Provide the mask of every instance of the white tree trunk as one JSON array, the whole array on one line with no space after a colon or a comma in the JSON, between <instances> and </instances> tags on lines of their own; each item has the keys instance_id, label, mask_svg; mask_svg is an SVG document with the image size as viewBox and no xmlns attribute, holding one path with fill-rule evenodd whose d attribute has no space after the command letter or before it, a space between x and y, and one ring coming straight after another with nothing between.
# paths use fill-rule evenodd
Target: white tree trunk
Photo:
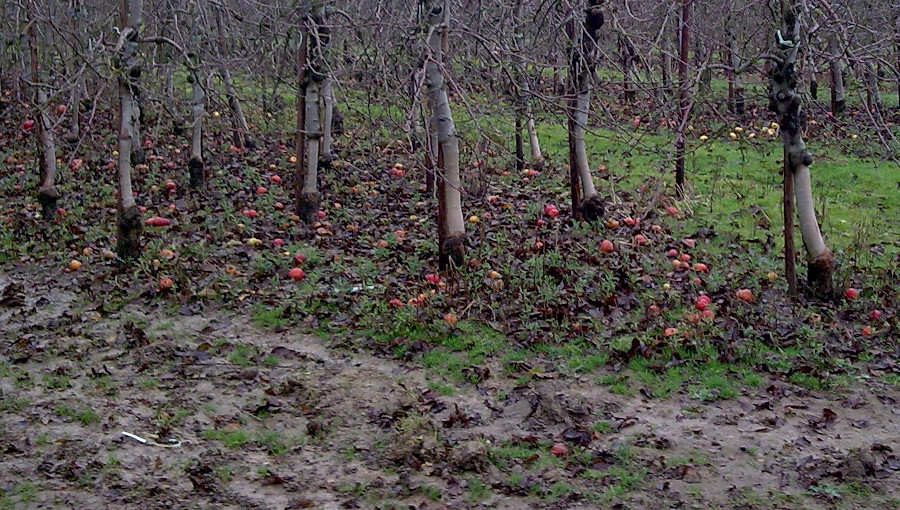
<instances>
[{"instance_id":1,"label":"white tree trunk","mask_svg":"<svg viewBox=\"0 0 900 510\"><path fill-rule=\"evenodd\" d=\"M465 226L461 201L461 187L459 163L459 145L445 84L443 73L443 37L449 21L449 1L434 2L428 18L429 33L428 42L430 53L426 66L426 85L428 98L432 113L431 123L434 127L438 152L438 168L443 174L439 186L440 198L440 252L441 266L447 266L449 261L458 264L462 263L463 245L465 234Z\"/></svg>"},{"instance_id":2,"label":"white tree trunk","mask_svg":"<svg viewBox=\"0 0 900 510\"><path fill-rule=\"evenodd\" d=\"M570 181L573 211L576 217L591 221L602 219L604 212L603 202L597 194L592 178L586 150L585 136L590 110L590 91L596 62L599 57L596 39L604 19L601 10L602 0L589 0L584 18L578 9L573 13L576 18L570 21L569 29L570 41L569 88L569 117Z\"/></svg>"},{"instance_id":3,"label":"white tree trunk","mask_svg":"<svg viewBox=\"0 0 900 510\"><path fill-rule=\"evenodd\" d=\"M808 257L808 281L812 292L817 295L830 296L833 292L832 276L835 265L833 255L826 245L820 231L814 208L809 167L814 159L807 149L800 130L802 123L801 99L797 93L796 61L800 46L800 24L793 9L793 2L786 2L783 11L784 22L781 31L782 38L792 43L778 46L779 60L771 71L769 84L770 104L777 116L785 152L785 170L793 175L796 205L802 238Z\"/></svg>"},{"instance_id":4,"label":"white tree trunk","mask_svg":"<svg viewBox=\"0 0 900 510\"><path fill-rule=\"evenodd\" d=\"M40 71L40 64L38 60L37 35L36 20L29 25L28 34L31 79L36 89L35 96L37 103L37 119L36 124L38 136L40 178L37 198L42 207L42 216L46 219L52 219L56 210L57 201L60 195L56 186L57 169L56 164L56 150L51 121L47 113L48 99L43 77Z\"/></svg>"},{"instance_id":5,"label":"white tree trunk","mask_svg":"<svg viewBox=\"0 0 900 510\"><path fill-rule=\"evenodd\" d=\"M139 256L141 251L141 235L142 229L141 214L134 200L131 178L131 153L137 140L134 133L136 117L133 89L137 84L137 64L135 56L139 40L139 31L142 20L142 0L120 0L119 6L120 38L116 48L119 54L118 90L120 107L118 145L118 184L117 217L118 228L117 245L119 255L124 258L133 258Z\"/></svg>"}]
</instances>

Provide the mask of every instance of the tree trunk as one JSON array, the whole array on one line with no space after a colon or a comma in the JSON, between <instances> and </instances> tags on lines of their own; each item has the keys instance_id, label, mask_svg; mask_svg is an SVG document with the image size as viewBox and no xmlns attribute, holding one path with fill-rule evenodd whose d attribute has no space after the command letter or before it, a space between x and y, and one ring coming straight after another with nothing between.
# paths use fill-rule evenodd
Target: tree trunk
<instances>
[{"instance_id":1,"label":"tree trunk","mask_svg":"<svg viewBox=\"0 0 900 510\"><path fill-rule=\"evenodd\" d=\"M303 102L304 106L302 130L304 134L300 143L305 143L305 166L303 170L297 205L297 213L304 222L311 223L316 221L321 199L318 189L318 175L320 160L323 154L325 131L331 127L325 125L325 119L330 115L326 111L326 101L324 97L327 92L330 72L326 56L329 39L328 28L325 24L325 5L323 0L313 0L305 25L305 36L306 66L300 92L304 97Z\"/></svg>"},{"instance_id":2,"label":"tree trunk","mask_svg":"<svg viewBox=\"0 0 900 510\"><path fill-rule=\"evenodd\" d=\"M462 264L465 253L465 226L461 203L461 187L459 163L459 145L443 74L443 66L444 46L449 26L450 12L449 0L435 1L428 15L428 43L429 57L426 64L426 87L438 149L438 169L443 175L438 181L439 215L439 266L442 271Z\"/></svg>"},{"instance_id":3,"label":"tree trunk","mask_svg":"<svg viewBox=\"0 0 900 510\"><path fill-rule=\"evenodd\" d=\"M135 137L136 103L133 91L136 87L140 71L135 55L139 41L139 31L142 21L142 0L120 0L119 11L120 38L116 47L119 59L118 86L120 107L119 111L117 221L117 250L120 257L127 259L139 257L142 249L141 238L143 225L140 211L134 200L131 179L131 154L135 142L140 142Z\"/></svg>"},{"instance_id":4,"label":"tree trunk","mask_svg":"<svg viewBox=\"0 0 900 510\"><path fill-rule=\"evenodd\" d=\"M732 20L730 16L726 28L728 64L731 69L728 71L730 107L731 111L737 115L743 115L745 110L744 86L740 70L741 64L741 59L736 47L737 43L732 25Z\"/></svg>"},{"instance_id":5,"label":"tree trunk","mask_svg":"<svg viewBox=\"0 0 900 510\"><path fill-rule=\"evenodd\" d=\"M294 181L295 212L302 220L306 217L303 193L304 184L306 180L306 149L307 145L306 126L306 96L305 92L309 81L308 75L309 35L308 29L304 28L301 44L297 54L298 89L296 107L295 148L297 153L296 157Z\"/></svg>"},{"instance_id":6,"label":"tree trunk","mask_svg":"<svg viewBox=\"0 0 900 510\"><path fill-rule=\"evenodd\" d=\"M55 141L52 129L52 124L47 111L48 98L38 60L37 37L36 21L32 20L28 27L28 42L29 46L31 79L34 83L37 119L35 123L37 138L37 151L39 155L39 183L37 198L42 208L42 217L49 220L53 219L60 194L56 186L56 178L57 174Z\"/></svg>"},{"instance_id":7,"label":"tree trunk","mask_svg":"<svg viewBox=\"0 0 900 510\"><path fill-rule=\"evenodd\" d=\"M881 111L882 104L882 100L879 88L879 79L877 71L871 60L865 62L866 83L867 91L867 101L870 111L875 112Z\"/></svg>"},{"instance_id":8,"label":"tree trunk","mask_svg":"<svg viewBox=\"0 0 900 510\"><path fill-rule=\"evenodd\" d=\"M833 35L829 40L829 51L831 54L830 77L831 93L831 112L834 117L844 112L846 104L844 89L843 70L843 61L837 38Z\"/></svg>"},{"instance_id":9,"label":"tree trunk","mask_svg":"<svg viewBox=\"0 0 900 510\"><path fill-rule=\"evenodd\" d=\"M780 60L770 71L769 82L770 109L776 113L785 150L785 168L793 177L796 203L802 238L808 257L808 282L810 292L815 295L829 297L833 295L832 277L835 266L834 257L822 238L815 212L811 187L810 168L813 159L806 147L801 132L802 119L801 100L796 90L798 79L796 72L796 62L800 44L799 22L794 11L793 0L785 0L783 4L783 24L781 32L785 44L778 44Z\"/></svg>"},{"instance_id":10,"label":"tree trunk","mask_svg":"<svg viewBox=\"0 0 900 510\"><path fill-rule=\"evenodd\" d=\"M188 165L190 186L194 188L201 188L205 183L205 173L202 149L202 124L204 112L205 97L203 89L203 84L199 72L194 72L191 77L192 93L192 139L190 159Z\"/></svg>"},{"instance_id":11,"label":"tree trunk","mask_svg":"<svg viewBox=\"0 0 900 510\"><path fill-rule=\"evenodd\" d=\"M521 170L524 165L524 142L522 138L522 126L523 122L527 134L531 151L531 166L536 169L543 168L544 161L536 128L531 103L532 92L530 88L527 63L523 46L524 35L521 33L523 0L519 0L516 5L515 16L514 51L518 58L515 75L518 82L518 97L516 113L516 151L517 169Z\"/></svg>"},{"instance_id":12,"label":"tree trunk","mask_svg":"<svg viewBox=\"0 0 900 510\"><path fill-rule=\"evenodd\" d=\"M690 111L688 69L690 38L689 25L691 0L682 0L679 34L680 43L678 65L679 93L679 127L676 134L675 149L675 172L676 194L679 198L683 198L685 194L685 135L684 131Z\"/></svg>"},{"instance_id":13,"label":"tree trunk","mask_svg":"<svg viewBox=\"0 0 900 510\"><path fill-rule=\"evenodd\" d=\"M236 147L252 149L256 147L256 143L250 135L250 130L247 122L242 110L241 104L230 72L224 60L228 52L224 29L222 8L215 6L216 16L216 23L219 49L220 55L219 66L219 73L224 83L226 95L232 115L233 135L233 142Z\"/></svg>"},{"instance_id":14,"label":"tree trunk","mask_svg":"<svg viewBox=\"0 0 900 510\"><path fill-rule=\"evenodd\" d=\"M332 127L333 121L335 100L332 80L331 80L329 71L329 76L324 80L322 88L323 113L322 120L322 143L321 152L319 158L324 168L329 168L334 158L332 146Z\"/></svg>"},{"instance_id":15,"label":"tree trunk","mask_svg":"<svg viewBox=\"0 0 900 510\"><path fill-rule=\"evenodd\" d=\"M618 36L618 43L623 75L623 100L625 104L630 104L636 99L634 63L636 56L635 48L631 42L624 34Z\"/></svg>"},{"instance_id":16,"label":"tree trunk","mask_svg":"<svg viewBox=\"0 0 900 510\"><path fill-rule=\"evenodd\" d=\"M569 24L570 49L568 118L568 131L570 154L570 172L573 212L576 218L592 222L602 219L605 211L603 201L597 194L590 171L585 142L585 136L589 118L590 106L590 93L595 66L599 57L597 43L598 33L604 22L604 17L600 7L604 0L589 0L588 5L584 12L584 18L578 19L578 13L572 13L575 17Z\"/></svg>"},{"instance_id":17,"label":"tree trunk","mask_svg":"<svg viewBox=\"0 0 900 510\"><path fill-rule=\"evenodd\" d=\"M661 62L662 90L667 97L671 93L673 88L672 79L672 75L673 61L672 56L674 52L674 49L671 38L667 35L663 35L663 47L661 55Z\"/></svg>"}]
</instances>

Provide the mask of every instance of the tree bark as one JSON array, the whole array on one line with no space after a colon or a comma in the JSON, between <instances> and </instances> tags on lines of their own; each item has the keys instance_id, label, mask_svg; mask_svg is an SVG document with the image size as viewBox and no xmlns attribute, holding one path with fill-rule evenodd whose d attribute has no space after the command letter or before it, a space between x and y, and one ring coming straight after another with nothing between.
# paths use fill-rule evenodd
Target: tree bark
<instances>
[{"instance_id":1,"label":"tree bark","mask_svg":"<svg viewBox=\"0 0 900 510\"><path fill-rule=\"evenodd\" d=\"M116 48L118 55L119 126L118 145L117 241L117 250L121 258L128 259L139 257L142 249L141 238L143 225L140 211L134 200L131 178L131 155L135 142L140 142L135 138L136 104L133 92L137 85L140 69L135 56L139 40L139 31L142 21L142 0L119 0L119 13L120 38Z\"/></svg>"},{"instance_id":2,"label":"tree bark","mask_svg":"<svg viewBox=\"0 0 900 510\"><path fill-rule=\"evenodd\" d=\"M728 47L728 64L731 69L728 73L729 82L730 110L737 115L743 115L745 112L745 107L744 86L741 71L741 58L736 48L737 43L732 25L731 17L728 18L726 35Z\"/></svg>"},{"instance_id":3,"label":"tree bark","mask_svg":"<svg viewBox=\"0 0 900 510\"><path fill-rule=\"evenodd\" d=\"M327 60L327 49L330 35L325 22L325 5L323 0L314 0L305 24L306 56L305 81L301 83L304 107L302 128L305 140L305 162L297 204L297 213L304 222L311 223L316 221L321 199L318 189L318 175L320 160L324 152L325 131L330 129L324 120L331 115L327 110L327 102L324 96L328 93L330 71ZM323 157L328 159L330 154Z\"/></svg>"},{"instance_id":4,"label":"tree bark","mask_svg":"<svg viewBox=\"0 0 900 510\"><path fill-rule=\"evenodd\" d=\"M519 57L514 75L518 83L517 91L516 122L516 154L517 170L521 170L524 166L524 142L522 138L522 123L524 127L527 134L531 151L531 166L536 169L543 168L544 161L536 128L531 103L531 97L532 93L530 85L523 44L524 36L521 31L523 1L519 0L516 5L515 14L515 27L513 47L514 53Z\"/></svg>"},{"instance_id":5,"label":"tree bark","mask_svg":"<svg viewBox=\"0 0 900 510\"><path fill-rule=\"evenodd\" d=\"M39 185L37 195L38 201L42 208L42 217L48 220L53 219L60 194L56 186L56 180L57 174L55 141L51 121L47 112L48 98L40 68L37 44L37 24L33 19L28 28L28 42L29 46L31 79L34 83L37 114L37 119L35 123L39 161Z\"/></svg>"},{"instance_id":6,"label":"tree bark","mask_svg":"<svg viewBox=\"0 0 900 510\"><path fill-rule=\"evenodd\" d=\"M843 61L837 37L833 36L829 39L829 51L831 54L830 77L831 93L831 113L835 117L843 113L846 107L843 74Z\"/></svg>"},{"instance_id":7,"label":"tree bark","mask_svg":"<svg viewBox=\"0 0 900 510\"><path fill-rule=\"evenodd\" d=\"M233 79L224 59L228 52L224 29L223 14L221 7L215 7L216 24L220 56L219 65L219 73L224 83L226 95L232 115L233 135L233 142L236 147L252 149L256 147L256 143L250 134L250 130L242 109L237 91L233 83Z\"/></svg>"},{"instance_id":8,"label":"tree bark","mask_svg":"<svg viewBox=\"0 0 900 510\"><path fill-rule=\"evenodd\" d=\"M429 56L426 65L426 87L438 149L438 169L443 175L438 181L439 215L439 268L443 270L462 265L465 253L465 226L461 201L461 187L459 163L459 144L443 74L443 58L445 50L445 42L450 19L449 0L434 2L429 14L427 24L429 28L428 41Z\"/></svg>"},{"instance_id":9,"label":"tree bark","mask_svg":"<svg viewBox=\"0 0 900 510\"><path fill-rule=\"evenodd\" d=\"M205 183L205 172L202 148L202 124L204 112L205 95L203 90L203 86L200 74L196 72L191 75L192 95L192 134L191 153L188 165L190 186L194 188L201 188Z\"/></svg>"},{"instance_id":10,"label":"tree bark","mask_svg":"<svg viewBox=\"0 0 900 510\"><path fill-rule=\"evenodd\" d=\"M770 109L777 115L785 151L785 170L793 176L796 204L802 239L808 255L808 280L809 290L814 296L833 297L832 277L835 266L833 254L827 247L821 235L815 212L811 186L810 167L813 157L806 147L801 132L802 119L801 100L796 90L798 83L796 64L800 43L800 25L794 9L793 0L784 0L782 4L783 24L781 31L782 39L787 42L778 46L779 60L770 70L769 83Z\"/></svg>"},{"instance_id":11,"label":"tree bark","mask_svg":"<svg viewBox=\"0 0 900 510\"><path fill-rule=\"evenodd\" d=\"M870 111L877 112L881 111L882 105L882 100L878 83L879 79L877 71L871 60L865 61L865 67L867 94L867 101Z\"/></svg>"},{"instance_id":12,"label":"tree bark","mask_svg":"<svg viewBox=\"0 0 900 510\"><path fill-rule=\"evenodd\" d=\"M680 41L678 67L679 91L679 128L676 134L675 149L675 182L676 194L680 199L685 196L685 142L686 137L684 131L690 111L688 69L690 38L689 25L691 0L682 0L679 34Z\"/></svg>"},{"instance_id":13,"label":"tree bark","mask_svg":"<svg viewBox=\"0 0 900 510\"><path fill-rule=\"evenodd\" d=\"M570 174L573 211L576 218L592 222L602 219L605 211L603 201L597 194L590 171L585 142L585 136L588 123L590 107L590 93L594 71L599 57L597 42L598 32L605 22L601 8L604 0L589 0L582 19L577 12L572 14L576 17L569 23L570 58L568 85L568 131L570 154Z\"/></svg>"}]
</instances>

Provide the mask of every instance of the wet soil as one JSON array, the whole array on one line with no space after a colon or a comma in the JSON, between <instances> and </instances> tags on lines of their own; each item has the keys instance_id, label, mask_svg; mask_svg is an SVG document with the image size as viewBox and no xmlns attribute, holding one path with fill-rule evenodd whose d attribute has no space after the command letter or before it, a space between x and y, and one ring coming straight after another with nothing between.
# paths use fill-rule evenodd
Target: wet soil
<instances>
[{"instance_id":1,"label":"wet soil","mask_svg":"<svg viewBox=\"0 0 900 510\"><path fill-rule=\"evenodd\" d=\"M898 504L900 392L867 379L833 392L813 392L773 379L730 400L704 402L684 391L663 401L640 393L618 396L596 382L597 377L547 373L523 386L497 366L473 367L471 380L449 395L432 390L435 375L416 363L382 358L349 347L343 338L317 338L285 328L259 329L240 313L212 305L172 309L161 304L135 303L105 316L82 300L72 278L63 274L57 285L47 285L31 269L0 275L0 508L111 508L284 509L307 508L887 508Z\"/></svg>"}]
</instances>

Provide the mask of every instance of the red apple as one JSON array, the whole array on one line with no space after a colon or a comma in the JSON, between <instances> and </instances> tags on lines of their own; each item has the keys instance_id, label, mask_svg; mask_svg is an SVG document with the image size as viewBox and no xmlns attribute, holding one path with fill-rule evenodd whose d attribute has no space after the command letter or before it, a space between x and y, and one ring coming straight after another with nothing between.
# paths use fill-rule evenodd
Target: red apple
<instances>
[{"instance_id":1,"label":"red apple","mask_svg":"<svg viewBox=\"0 0 900 510\"><path fill-rule=\"evenodd\" d=\"M164 291L168 290L172 288L174 283L172 279L168 277L163 277L159 279L158 286L160 291Z\"/></svg>"},{"instance_id":2,"label":"red apple","mask_svg":"<svg viewBox=\"0 0 900 510\"><path fill-rule=\"evenodd\" d=\"M862 335L865 336L871 336L874 332L874 330L871 326L867 325L862 330Z\"/></svg>"},{"instance_id":3,"label":"red apple","mask_svg":"<svg viewBox=\"0 0 900 510\"><path fill-rule=\"evenodd\" d=\"M878 321L881 319L882 315L882 311L877 309L875 309L870 312L868 316L871 321Z\"/></svg>"},{"instance_id":4,"label":"red apple","mask_svg":"<svg viewBox=\"0 0 900 510\"><path fill-rule=\"evenodd\" d=\"M270 177L270 182L278 184L282 183L282 178L278 175L273 175L271 176Z\"/></svg>"},{"instance_id":5,"label":"red apple","mask_svg":"<svg viewBox=\"0 0 900 510\"><path fill-rule=\"evenodd\" d=\"M440 282L440 276L437 274L432 273L427 275L426 276L425 278L427 282L434 284L436 284Z\"/></svg>"},{"instance_id":6,"label":"red apple","mask_svg":"<svg viewBox=\"0 0 900 510\"><path fill-rule=\"evenodd\" d=\"M552 446L550 451L554 455L558 457L563 457L567 456L570 452L568 446L564 443L557 443Z\"/></svg>"},{"instance_id":7,"label":"red apple","mask_svg":"<svg viewBox=\"0 0 900 510\"><path fill-rule=\"evenodd\" d=\"M251 218L255 218L258 216L258 212L256 210L252 209L246 209L242 211L242 214L246 217Z\"/></svg>"},{"instance_id":8,"label":"red apple","mask_svg":"<svg viewBox=\"0 0 900 510\"><path fill-rule=\"evenodd\" d=\"M21 126L23 131L29 131L34 128L36 122L32 119L25 119L27 120L23 121L22 126Z\"/></svg>"},{"instance_id":9,"label":"red apple","mask_svg":"<svg viewBox=\"0 0 900 510\"><path fill-rule=\"evenodd\" d=\"M844 293L845 297L850 300L856 299L858 297L859 293L857 289L853 288L847 288Z\"/></svg>"},{"instance_id":10,"label":"red apple","mask_svg":"<svg viewBox=\"0 0 900 510\"><path fill-rule=\"evenodd\" d=\"M272 242L275 246L279 246L279 247L284 245L284 240L280 238L277 238L272 241Z\"/></svg>"},{"instance_id":11,"label":"red apple","mask_svg":"<svg viewBox=\"0 0 900 510\"><path fill-rule=\"evenodd\" d=\"M398 308L403 306L403 302L396 298L394 298L389 301L388 306L392 308Z\"/></svg>"},{"instance_id":12,"label":"red apple","mask_svg":"<svg viewBox=\"0 0 900 510\"><path fill-rule=\"evenodd\" d=\"M551 204L547 204L544 208L544 210L545 214L551 217L555 217L559 215L559 211L557 207Z\"/></svg>"},{"instance_id":13,"label":"red apple","mask_svg":"<svg viewBox=\"0 0 900 510\"><path fill-rule=\"evenodd\" d=\"M601 253L609 253L613 252L615 248L613 242L609 240L605 239L601 242L600 249Z\"/></svg>"},{"instance_id":14,"label":"red apple","mask_svg":"<svg viewBox=\"0 0 900 510\"><path fill-rule=\"evenodd\" d=\"M695 302L695 307L698 311L702 311L706 310L711 303L711 301L709 297L705 295L701 295Z\"/></svg>"},{"instance_id":15,"label":"red apple","mask_svg":"<svg viewBox=\"0 0 900 510\"><path fill-rule=\"evenodd\" d=\"M266 187L262 186L260 186L256 189L256 193L259 195L265 194L268 191Z\"/></svg>"},{"instance_id":16,"label":"red apple","mask_svg":"<svg viewBox=\"0 0 900 510\"><path fill-rule=\"evenodd\" d=\"M320 210L318 211L317 212L317 216L319 219L323 219L326 217L326 213L324 211Z\"/></svg>"},{"instance_id":17,"label":"red apple","mask_svg":"<svg viewBox=\"0 0 900 510\"><path fill-rule=\"evenodd\" d=\"M708 271L708 267L706 264L702 263L696 263L694 266L694 270L698 272L706 272Z\"/></svg>"},{"instance_id":18,"label":"red apple","mask_svg":"<svg viewBox=\"0 0 900 510\"><path fill-rule=\"evenodd\" d=\"M677 334L677 329L675 328L669 327L664 330L663 334L664 336L669 337L673 336Z\"/></svg>"},{"instance_id":19,"label":"red apple","mask_svg":"<svg viewBox=\"0 0 900 510\"><path fill-rule=\"evenodd\" d=\"M674 216L678 215L678 209L672 206L670 206L666 208L667 215Z\"/></svg>"},{"instance_id":20,"label":"red apple","mask_svg":"<svg viewBox=\"0 0 900 510\"><path fill-rule=\"evenodd\" d=\"M56 112L59 116L60 115L64 114L67 110L67 106L63 104L61 104L56 107Z\"/></svg>"},{"instance_id":21,"label":"red apple","mask_svg":"<svg viewBox=\"0 0 900 510\"><path fill-rule=\"evenodd\" d=\"M296 265L302 265L306 260L306 256L302 253L298 253L294 256L293 260Z\"/></svg>"},{"instance_id":22,"label":"red apple","mask_svg":"<svg viewBox=\"0 0 900 510\"><path fill-rule=\"evenodd\" d=\"M291 269L288 273L289 278L295 281L299 281L305 278L305 272L300 268L295 267Z\"/></svg>"},{"instance_id":23,"label":"red apple","mask_svg":"<svg viewBox=\"0 0 900 510\"><path fill-rule=\"evenodd\" d=\"M171 221L166 218L156 216L149 218L144 223L149 226L160 227L166 226L170 225Z\"/></svg>"}]
</instances>

